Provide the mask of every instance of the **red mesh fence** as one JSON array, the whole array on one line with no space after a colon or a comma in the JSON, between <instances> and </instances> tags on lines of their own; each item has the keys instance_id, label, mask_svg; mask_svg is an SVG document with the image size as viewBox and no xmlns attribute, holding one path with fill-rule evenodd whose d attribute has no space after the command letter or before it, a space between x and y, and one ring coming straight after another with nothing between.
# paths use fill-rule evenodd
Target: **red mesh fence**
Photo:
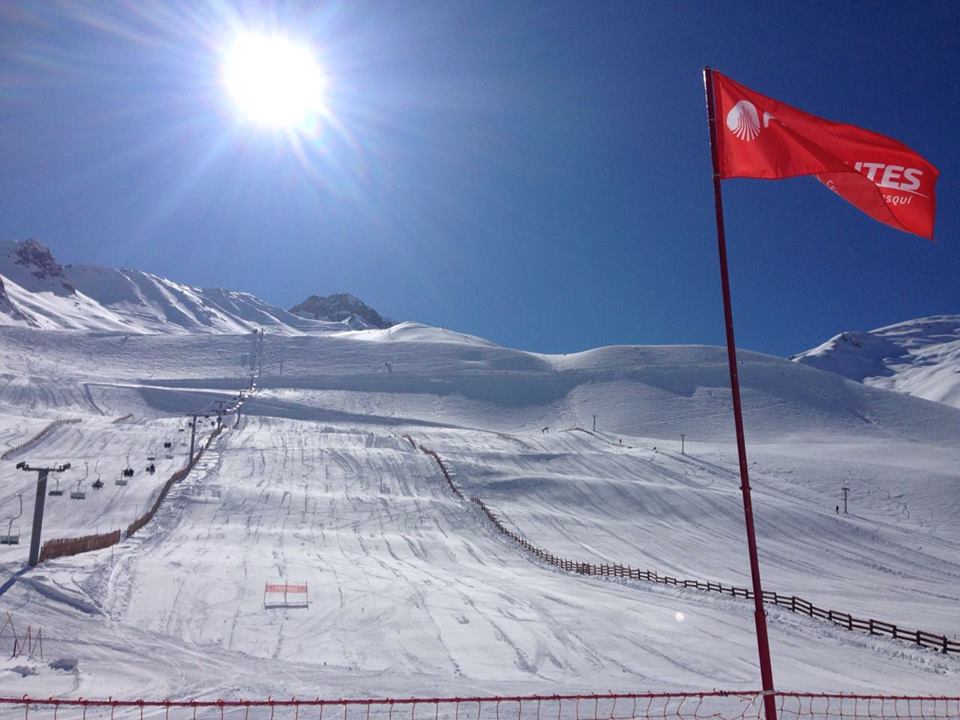
<instances>
[{"instance_id":1,"label":"red mesh fence","mask_svg":"<svg viewBox=\"0 0 960 720\"><path fill-rule=\"evenodd\" d=\"M340 720L632 720L649 719L708 720L758 720L763 717L762 696L758 691L716 691L700 693L657 693L377 699L164 700L151 700L0 698L0 718L50 720L138 720L142 718L162 718L166 720ZM776 702L780 720L905 720L910 719L949 720L960 719L960 697L855 695L812 693L777 693Z\"/></svg>"}]
</instances>

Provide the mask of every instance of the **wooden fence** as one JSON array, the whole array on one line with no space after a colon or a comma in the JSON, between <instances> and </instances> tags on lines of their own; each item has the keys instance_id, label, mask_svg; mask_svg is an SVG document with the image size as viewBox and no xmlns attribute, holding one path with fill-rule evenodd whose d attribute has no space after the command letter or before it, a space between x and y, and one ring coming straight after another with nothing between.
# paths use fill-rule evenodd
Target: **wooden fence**
<instances>
[{"instance_id":1,"label":"wooden fence","mask_svg":"<svg viewBox=\"0 0 960 720\"><path fill-rule=\"evenodd\" d=\"M72 538L59 538L46 541L42 546L39 559L40 562L51 559L107 548L119 542L121 538L121 529L109 533ZM190 460L187 466L177 471L165 482L153 504L147 511L128 526L124 537L130 537L151 520L174 484L184 479L200 458L204 451L223 429L217 427L200 447L199 451Z\"/></svg>"},{"instance_id":2,"label":"wooden fence","mask_svg":"<svg viewBox=\"0 0 960 720\"><path fill-rule=\"evenodd\" d=\"M75 538L63 538L47 541L42 546L39 558L39 562L60 557L75 555L80 553L102 549L109 547L119 542L121 533L119 529L109 533L92 535Z\"/></svg>"},{"instance_id":3,"label":"wooden fence","mask_svg":"<svg viewBox=\"0 0 960 720\"><path fill-rule=\"evenodd\" d=\"M155 514L159 509L173 485L183 480L189 473L215 438L222 432L222 426L215 429L201 446L194 456L190 458L188 464L180 470L176 472L165 482L153 504L147 511L128 526L125 537L130 537L151 521Z\"/></svg>"},{"instance_id":4,"label":"wooden fence","mask_svg":"<svg viewBox=\"0 0 960 720\"><path fill-rule=\"evenodd\" d=\"M39 443L51 432L58 427L65 425L80 423L81 419L60 419L52 422L35 435L27 440L3 452L0 456L0 460L7 460L15 454Z\"/></svg>"},{"instance_id":5,"label":"wooden fence","mask_svg":"<svg viewBox=\"0 0 960 720\"><path fill-rule=\"evenodd\" d=\"M534 545L518 533L506 527L482 500L472 496L469 501L479 507L485 516L499 532L542 561L565 571L582 575L623 578L712 592L753 600L754 594L751 589L715 582L677 578L620 564L599 564L569 560ZM960 641L942 635L920 630L906 629L894 624L872 619L857 618L848 613L821 608L800 597L768 591L763 591L763 601L810 617L823 619L850 630L865 631L872 635L884 635L900 640L905 640L946 653L960 653ZM448 467L436 452L420 445L422 452L433 457L450 488L459 499L465 499L463 492L455 485Z\"/></svg>"}]
</instances>

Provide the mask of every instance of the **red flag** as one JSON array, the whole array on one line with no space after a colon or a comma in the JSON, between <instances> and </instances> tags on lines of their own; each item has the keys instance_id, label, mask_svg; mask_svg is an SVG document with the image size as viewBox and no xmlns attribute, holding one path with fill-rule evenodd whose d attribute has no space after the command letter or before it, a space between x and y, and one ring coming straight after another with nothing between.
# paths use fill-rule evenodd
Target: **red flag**
<instances>
[{"instance_id":1,"label":"red flag","mask_svg":"<svg viewBox=\"0 0 960 720\"><path fill-rule=\"evenodd\" d=\"M932 239L935 213L935 186L939 171L918 154L898 141L867 130L822 119L755 92L713 70L717 140L720 178L746 177L776 179L810 174L850 203L875 219L897 229Z\"/></svg>"}]
</instances>

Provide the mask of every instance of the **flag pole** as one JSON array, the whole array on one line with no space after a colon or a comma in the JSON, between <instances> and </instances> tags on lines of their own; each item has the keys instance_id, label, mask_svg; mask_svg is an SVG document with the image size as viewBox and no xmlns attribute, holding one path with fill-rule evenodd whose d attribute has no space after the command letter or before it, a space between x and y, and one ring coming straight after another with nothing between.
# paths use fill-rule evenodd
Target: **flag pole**
<instances>
[{"instance_id":1,"label":"flag pole","mask_svg":"<svg viewBox=\"0 0 960 720\"><path fill-rule=\"evenodd\" d=\"M719 166L719 152L717 142L713 70L708 66L704 70L704 77L712 162L715 208L729 370L732 394L744 513L748 544L752 585L755 608L754 613L764 700L765 720L777 720L772 668L763 598L756 538L753 516L743 422L730 290Z\"/></svg>"}]
</instances>

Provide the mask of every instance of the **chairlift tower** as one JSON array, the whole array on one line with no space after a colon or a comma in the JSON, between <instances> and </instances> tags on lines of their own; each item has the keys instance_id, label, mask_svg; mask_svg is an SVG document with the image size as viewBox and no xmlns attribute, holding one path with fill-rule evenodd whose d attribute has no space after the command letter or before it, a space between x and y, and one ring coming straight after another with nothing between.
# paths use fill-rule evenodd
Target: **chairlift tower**
<instances>
[{"instance_id":1,"label":"chairlift tower","mask_svg":"<svg viewBox=\"0 0 960 720\"><path fill-rule=\"evenodd\" d=\"M28 562L30 566L36 566L39 561L40 543L44 505L46 496L47 480L50 472L59 473L70 469L71 465L67 463L51 467L32 467L22 460L15 468L28 472L37 472L37 483L30 551Z\"/></svg>"},{"instance_id":2,"label":"chairlift tower","mask_svg":"<svg viewBox=\"0 0 960 720\"><path fill-rule=\"evenodd\" d=\"M259 345L258 349L259 353L258 364L258 380L262 380L263 372L263 366L264 344L265 332L263 328L261 328L259 334Z\"/></svg>"},{"instance_id":3,"label":"chairlift tower","mask_svg":"<svg viewBox=\"0 0 960 720\"><path fill-rule=\"evenodd\" d=\"M188 425L190 426L191 430L190 446L187 463L188 468L193 461L193 458L195 446L197 420L200 414L191 414L186 416L190 418Z\"/></svg>"}]
</instances>

